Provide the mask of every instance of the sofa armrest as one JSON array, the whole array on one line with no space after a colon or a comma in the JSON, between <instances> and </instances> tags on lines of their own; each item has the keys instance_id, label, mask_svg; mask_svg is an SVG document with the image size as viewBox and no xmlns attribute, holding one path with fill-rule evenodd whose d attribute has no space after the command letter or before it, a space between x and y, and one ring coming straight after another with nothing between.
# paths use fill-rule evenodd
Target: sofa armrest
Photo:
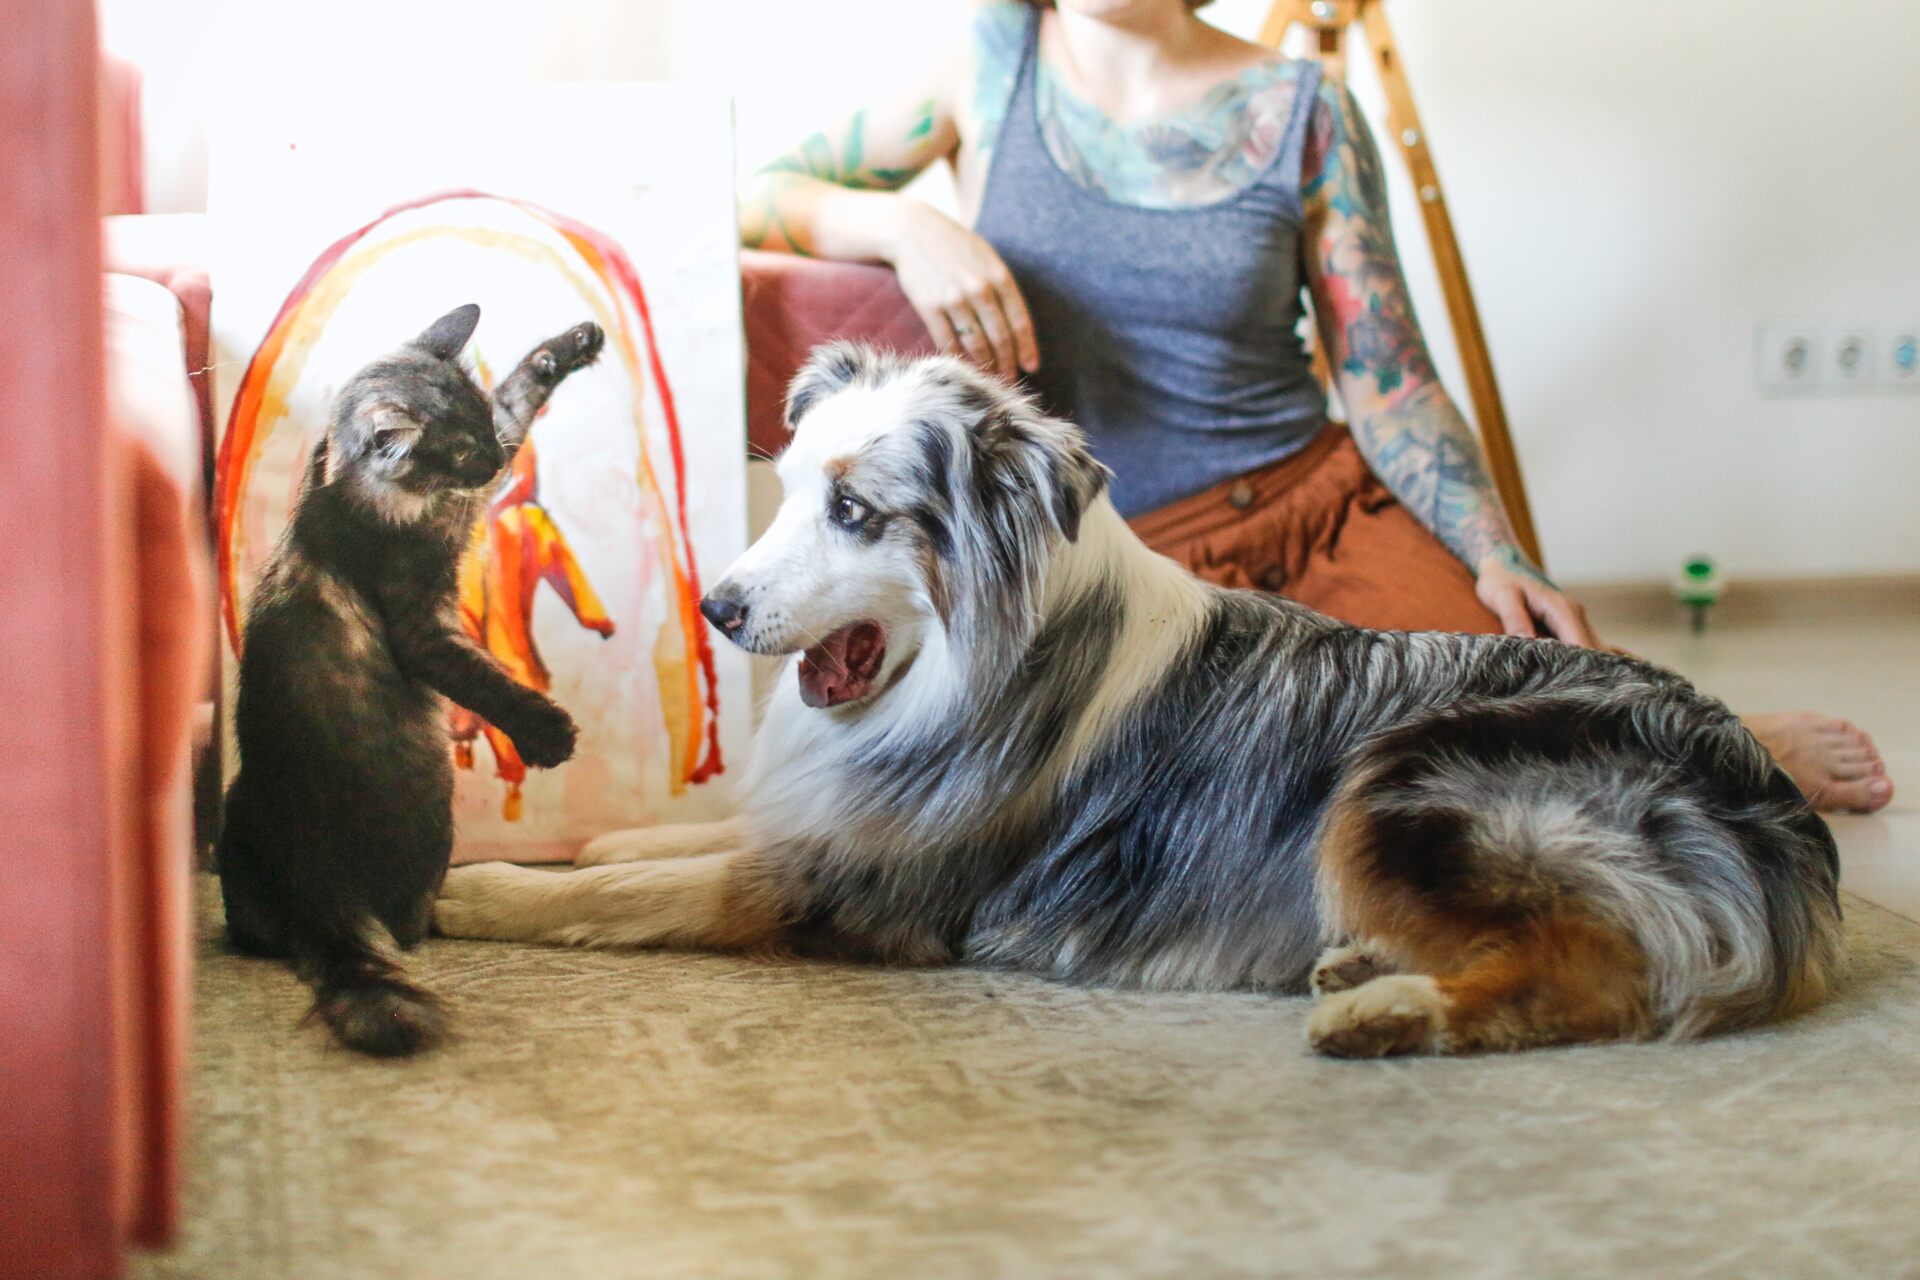
<instances>
[{"instance_id":1,"label":"sofa armrest","mask_svg":"<svg viewBox=\"0 0 1920 1280\"><path fill-rule=\"evenodd\" d=\"M784 409L786 388L815 346L834 339L853 339L912 355L934 351L932 338L902 292L890 268L875 264L834 262L748 250L740 254L747 363L747 421L750 449L763 457L777 453L788 440Z\"/></svg>"},{"instance_id":2,"label":"sofa armrest","mask_svg":"<svg viewBox=\"0 0 1920 1280\"><path fill-rule=\"evenodd\" d=\"M154 281L172 292L180 307L185 363L197 409L200 432L199 444L202 492L209 492L216 441L209 370L211 286L207 268L208 230L206 215L194 214L114 216L103 219L103 253L106 270Z\"/></svg>"},{"instance_id":3,"label":"sofa armrest","mask_svg":"<svg viewBox=\"0 0 1920 1280\"><path fill-rule=\"evenodd\" d=\"M193 855L189 754L200 703L210 691L212 639L211 565L202 517L202 420L185 373L183 312L173 292L147 279L109 272L104 283L107 425L111 447L120 456L131 590L115 607L134 616L137 659L130 690L139 764L133 818L138 831L126 852L123 880L141 908L125 922L124 944L131 953L126 1033L138 1042L136 1138L142 1150L140 1212L133 1225L138 1238L150 1244L168 1239L179 1216L184 1111L179 1082L185 1079L191 957L191 874Z\"/></svg>"}]
</instances>

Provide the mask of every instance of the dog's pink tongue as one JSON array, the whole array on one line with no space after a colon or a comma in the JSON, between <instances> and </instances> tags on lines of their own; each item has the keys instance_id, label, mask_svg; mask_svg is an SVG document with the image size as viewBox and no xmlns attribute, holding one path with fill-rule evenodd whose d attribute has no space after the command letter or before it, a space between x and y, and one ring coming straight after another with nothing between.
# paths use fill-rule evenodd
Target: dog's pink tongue
<instances>
[{"instance_id":1,"label":"dog's pink tongue","mask_svg":"<svg viewBox=\"0 0 1920 1280\"><path fill-rule=\"evenodd\" d=\"M819 644L804 651L798 669L802 700L808 707L825 708L856 700L868 695L885 655L884 633L874 622L858 622L831 633Z\"/></svg>"}]
</instances>

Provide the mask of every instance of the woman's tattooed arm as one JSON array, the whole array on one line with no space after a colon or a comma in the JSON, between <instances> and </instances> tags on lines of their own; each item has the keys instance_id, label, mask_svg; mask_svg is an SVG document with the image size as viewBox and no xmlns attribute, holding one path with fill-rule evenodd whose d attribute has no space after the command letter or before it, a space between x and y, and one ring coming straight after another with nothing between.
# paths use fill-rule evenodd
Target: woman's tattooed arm
<instances>
[{"instance_id":1,"label":"woman's tattooed arm","mask_svg":"<svg viewBox=\"0 0 1920 1280\"><path fill-rule=\"evenodd\" d=\"M889 202L874 198L898 191L942 158L965 164L968 172L959 175L964 193L969 175L983 166L997 135L1023 45L1027 7L1017 3L994 3L956 13L967 24L944 34L956 51L926 71L915 90L895 100L861 110L833 129L818 132L758 170L741 188L740 235L744 246L830 257L875 257L893 228L879 211ZM962 155L961 135L966 135L969 149Z\"/></svg>"},{"instance_id":2,"label":"woman's tattooed arm","mask_svg":"<svg viewBox=\"0 0 1920 1280\"><path fill-rule=\"evenodd\" d=\"M1392 235L1381 159L1355 101L1344 86L1327 83L1315 108L1304 167L1307 232L1303 251L1322 338L1358 446L1380 479L1467 565L1479 573L1490 559L1544 584L1544 578L1519 550L1486 468L1478 441L1439 381L1416 319Z\"/></svg>"},{"instance_id":3,"label":"woman's tattooed arm","mask_svg":"<svg viewBox=\"0 0 1920 1280\"><path fill-rule=\"evenodd\" d=\"M860 110L833 132L817 132L758 171L741 191L740 237L744 246L808 254L828 251L819 242L818 212L822 200L843 193L895 192L936 161L952 152L956 141L952 120L931 97L901 106Z\"/></svg>"}]
</instances>

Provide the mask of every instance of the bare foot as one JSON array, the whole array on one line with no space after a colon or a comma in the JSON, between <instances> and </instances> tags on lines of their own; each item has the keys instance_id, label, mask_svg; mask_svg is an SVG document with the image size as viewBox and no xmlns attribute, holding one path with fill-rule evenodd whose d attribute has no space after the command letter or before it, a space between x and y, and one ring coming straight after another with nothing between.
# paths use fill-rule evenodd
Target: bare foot
<instances>
[{"instance_id":1,"label":"bare foot","mask_svg":"<svg viewBox=\"0 0 1920 1280\"><path fill-rule=\"evenodd\" d=\"M1814 808L1824 811L1873 812L1887 805L1894 792L1883 762L1870 737L1849 722L1810 711L1792 711L1742 717L1745 725L1797 783Z\"/></svg>"}]
</instances>

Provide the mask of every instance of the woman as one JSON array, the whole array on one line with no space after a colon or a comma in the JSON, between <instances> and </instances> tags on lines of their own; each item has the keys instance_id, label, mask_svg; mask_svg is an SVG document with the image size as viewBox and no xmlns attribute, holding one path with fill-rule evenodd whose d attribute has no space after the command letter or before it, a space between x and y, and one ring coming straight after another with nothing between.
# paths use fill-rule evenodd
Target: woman
<instances>
[{"instance_id":1,"label":"woman","mask_svg":"<svg viewBox=\"0 0 1920 1280\"><path fill-rule=\"evenodd\" d=\"M828 257L887 261L938 344L1033 386L1050 409L1079 422L1114 473L1113 499L1147 542L1218 584L1279 591L1341 619L1371 627L1547 634L1586 647L1598 643L1581 607L1554 586L1517 546L1474 437L1434 373L1393 244L1378 152L1350 94L1305 63L1222 33L1194 15L1207 0L1062 0L1058 6L999 2L977 8L960 52L927 73L915 92L814 136L758 174L742 200L743 244ZM1804 712L1750 718L1749 725L1819 806L1876 810L1892 795L1873 743L1848 723ZM951 161L970 229L897 190L940 159ZM1309 296L1348 425L1328 424L1326 399L1297 330Z\"/></svg>"}]
</instances>

